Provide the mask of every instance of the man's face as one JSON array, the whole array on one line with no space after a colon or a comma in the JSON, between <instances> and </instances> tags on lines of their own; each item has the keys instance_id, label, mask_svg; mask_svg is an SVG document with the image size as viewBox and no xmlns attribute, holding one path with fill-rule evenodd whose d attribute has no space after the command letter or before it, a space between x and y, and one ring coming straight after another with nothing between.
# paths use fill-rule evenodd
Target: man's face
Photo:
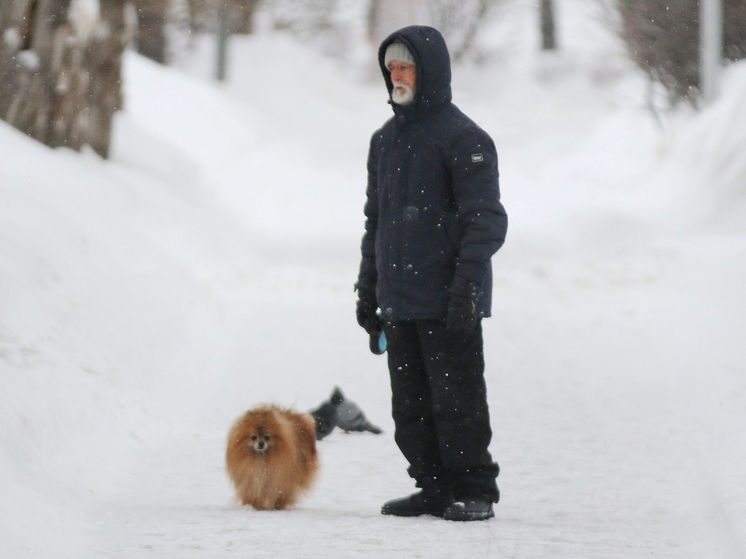
<instances>
[{"instance_id":1,"label":"man's face","mask_svg":"<svg viewBox=\"0 0 746 559\"><path fill-rule=\"evenodd\" d=\"M389 62L388 68L391 73L391 80L394 88L392 92L392 101L401 105L406 105L410 103L414 97L416 90L416 69L415 65L400 61L394 60Z\"/></svg>"}]
</instances>

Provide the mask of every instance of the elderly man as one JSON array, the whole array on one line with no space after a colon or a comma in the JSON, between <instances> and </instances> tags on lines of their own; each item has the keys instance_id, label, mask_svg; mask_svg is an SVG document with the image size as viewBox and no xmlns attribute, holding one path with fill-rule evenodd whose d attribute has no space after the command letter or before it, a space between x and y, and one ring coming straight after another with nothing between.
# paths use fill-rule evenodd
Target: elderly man
<instances>
[{"instance_id":1,"label":"elderly man","mask_svg":"<svg viewBox=\"0 0 746 559\"><path fill-rule=\"evenodd\" d=\"M442 35L431 27L413 26L398 30L380 44L379 61L395 115L373 134L369 150L365 233L362 242L362 258L358 281L357 319L372 336L383 329L386 335L396 442L409 464L408 472L422 491L384 504L381 513L402 516L434 515L457 521L482 520L494 517L492 505L500 499L496 481L498 467L487 450L492 436L486 393L481 319L490 316L492 283L491 258L504 242L508 218L499 198L497 155L493 140L451 102L451 74L448 50Z\"/></svg>"}]
</instances>

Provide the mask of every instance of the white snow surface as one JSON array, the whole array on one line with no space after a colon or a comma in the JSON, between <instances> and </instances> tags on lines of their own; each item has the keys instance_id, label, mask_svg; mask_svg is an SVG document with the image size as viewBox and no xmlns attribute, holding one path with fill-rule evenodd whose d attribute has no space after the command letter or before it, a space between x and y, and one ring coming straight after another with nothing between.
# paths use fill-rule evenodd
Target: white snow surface
<instances>
[{"instance_id":1,"label":"white snow surface","mask_svg":"<svg viewBox=\"0 0 746 559\"><path fill-rule=\"evenodd\" d=\"M386 359L369 354L365 333L355 324L353 284L357 269L369 137L390 114L382 81L359 64L328 58L276 31L231 40L230 81L219 85L209 79L210 42L200 44L191 63L179 70L159 66L128 52L124 77L126 110L117 117L111 159L41 146L0 121L0 496L0 558L192 558L245 557L736 558L746 553L746 64L727 67L722 97L707 110L668 113L661 128L644 107L644 82L586 3L572 0L560 4L560 52L539 53L532 2L508 3L481 46L493 55L454 68L454 102L492 134L500 155L501 187L510 222L507 243L494 258L494 317L485 321L486 373L502 497L492 521L462 524L427 517L407 519L380 516L382 502L415 491L393 437ZM261 512L235 505L224 467L225 436L233 419L257 403L273 402L307 411L327 398L336 384L386 431L382 435L334 433L318 444L322 467L317 485L292 511Z\"/></svg>"}]
</instances>

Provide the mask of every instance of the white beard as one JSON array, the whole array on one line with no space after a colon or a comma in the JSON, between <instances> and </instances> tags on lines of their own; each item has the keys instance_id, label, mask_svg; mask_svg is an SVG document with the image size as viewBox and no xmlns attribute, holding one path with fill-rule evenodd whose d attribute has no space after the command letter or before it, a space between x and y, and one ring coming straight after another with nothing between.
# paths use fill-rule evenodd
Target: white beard
<instances>
[{"instance_id":1,"label":"white beard","mask_svg":"<svg viewBox=\"0 0 746 559\"><path fill-rule=\"evenodd\" d=\"M404 84L400 82L395 82L393 91L392 89L391 97L393 102L399 105L407 105L411 103L414 97L414 93L411 88ZM397 87L403 88L404 92L399 94Z\"/></svg>"}]
</instances>

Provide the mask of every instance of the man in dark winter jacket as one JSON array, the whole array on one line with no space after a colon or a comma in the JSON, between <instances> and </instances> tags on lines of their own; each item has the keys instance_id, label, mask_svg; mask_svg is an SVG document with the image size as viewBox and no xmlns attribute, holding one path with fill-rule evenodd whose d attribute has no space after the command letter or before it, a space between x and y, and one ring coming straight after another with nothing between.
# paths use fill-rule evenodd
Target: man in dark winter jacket
<instances>
[{"instance_id":1,"label":"man in dark winter jacket","mask_svg":"<svg viewBox=\"0 0 746 559\"><path fill-rule=\"evenodd\" d=\"M492 505L500 499L496 481L498 467L487 450L492 436L486 394L481 319L490 316L492 283L491 258L504 242L508 219L500 201L496 150L492 138L451 103L451 74L448 50L440 32L430 27L410 26L391 34L379 48L379 61L395 115L372 137L369 154L365 231L358 284L357 319L370 335L383 329L387 338L395 439L410 466L408 472L422 491L384 504L381 513L403 516L430 514L453 520L482 520L494 516Z\"/></svg>"}]
</instances>

